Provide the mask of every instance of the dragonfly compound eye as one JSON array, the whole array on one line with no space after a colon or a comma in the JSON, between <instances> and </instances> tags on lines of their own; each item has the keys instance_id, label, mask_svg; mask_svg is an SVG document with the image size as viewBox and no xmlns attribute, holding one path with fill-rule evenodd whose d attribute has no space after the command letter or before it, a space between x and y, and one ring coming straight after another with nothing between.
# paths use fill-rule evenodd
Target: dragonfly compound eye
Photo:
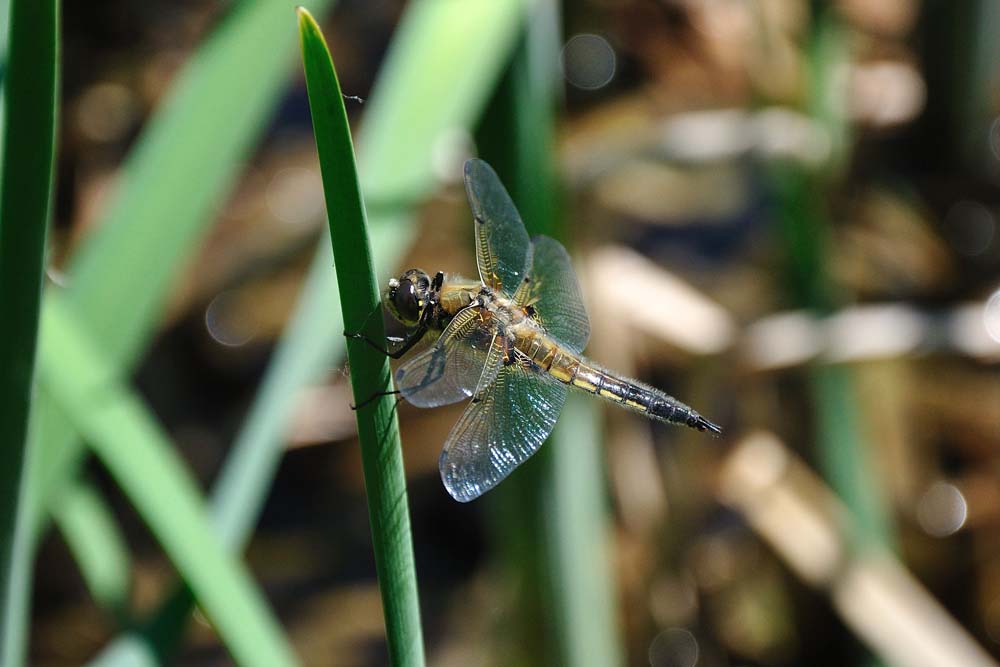
<instances>
[{"instance_id":1,"label":"dragonfly compound eye","mask_svg":"<svg viewBox=\"0 0 1000 667\"><path fill-rule=\"evenodd\" d=\"M386 303L393 315L402 323L406 325L414 325L420 320L421 304L418 296L416 286L409 278L390 282L386 297Z\"/></svg>"}]
</instances>

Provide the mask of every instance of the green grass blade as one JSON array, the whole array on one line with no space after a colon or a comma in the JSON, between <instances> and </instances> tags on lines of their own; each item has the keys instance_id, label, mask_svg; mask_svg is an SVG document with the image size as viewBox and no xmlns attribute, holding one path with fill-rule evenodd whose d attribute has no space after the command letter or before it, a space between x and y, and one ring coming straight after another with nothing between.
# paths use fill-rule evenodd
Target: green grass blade
<instances>
[{"instance_id":1,"label":"green grass blade","mask_svg":"<svg viewBox=\"0 0 1000 667\"><path fill-rule=\"evenodd\" d=\"M433 148L451 132L469 131L482 111L516 43L527 0L471 0L463 3L450 0L417 0L407 8L380 77L377 97L374 93L366 109L365 126L358 140L360 174L366 201L370 209L392 204L418 201L437 186L430 162Z\"/></svg>"},{"instance_id":2,"label":"green grass blade","mask_svg":"<svg viewBox=\"0 0 1000 667\"><path fill-rule=\"evenodd\" d=\"M10 0L0 0L0 15L3 19L4 23L0 25L0 155L2 155L4 142L4 120L5 110L4 95L7 65L7 55L9 37L10 15ZM0 178L2 178L3 167L2 160L0 160Z\"/></svg>"},{"instance_id":3,"label":"green grass blade","mask_svg":"<svg viewBox=\"0 0 1000 667\"><path fill-rule=\"evenodd\" d=\"M624 665L624 653L618 633L616 594L611 554L610 531L605 495L604 459L601 438L600 411L589 405L590 397L572 395L567 402L557 429L547 446L552 448L553 465L550 521L548 526L551 543L550 573L555 585L555 610L558 623L562 663L578 667Z\"/></svg>"},{"instance_id":4,"label":"green grass blade","mask_svg":"<svg viewBox=\"0 0 1000 667\"><path fill-rule=\"evenodd\" d=\"M193 252L267 124L293 69L295 37L287 28L287 18L296 3L291 0L248 0L234 4L230 14L194 55L176 81L165 104L149 122L127 162L113 201L94 232L70 261L68 299L81 325L93 338L102 340L102 349L125 377L157 325L168 290ZM39 475L41 499L49 497L78 467L83 448L66 423L50 424L42 444L49 466ZM318 9L330 5L329 0L316 0L310 4ZM43 526L39 516L35 519L36 532Z\"/></svg>"},{"instance_id":5,"label":"green grass blade","mask_svg":"<svg viewBox=\"0 0 1000 667\"><path fill-rule=\"evenodd\" d=\"M779 162L768 169L776 195L778 229L788 257L786 284L789 294L798 305L823 315L837 308L837 290L828 268L831 231L826 188L840 178L849 158L851 135L844 100L838 85L839 74L850 60L849 38L833 9L814 4L816 15L808 46L809 88L807 107L811 118L825 131L831 142L830 158L817 170L808 170L800 165ZM864 550L892 549L895 539L890 512L877 487L859 416L851 369L843 366L816 365L807 369L807 377L815 409L818 462L821 471L852 514L858 529L852 536L852 547ZM880 665L876 658L865 656L860 659L863 664Z\"/></svg>"},{"instance_id":6,"label":"green grass blade","mask_svg":"<svg viewBox=\"0 0 1000 667\"><path fill-rule=\"evenodd\" d=\"M366 404L355 412L361 449L377 573L382 599L390 661L394 665L422 666L424 661L415 570L404 469L395 408L396 399L387 393L391 388L391 372L388 358L360 340L349 338L347 348L351 372L351 381L356 403ZM386 339L382 319L371 315L380 312L379 290L356 170L350 130L335 69L322 33L309 12L298 10L304 69L326 200L334 260L340 286L340 297L345 327L381 344Z\"/></svg>"},{"instance_id":7,"label":"green grass blade","mask_svg":"<svg viewBox=\"0 0 1000 667\"><path fill-rule=\"evenodd\" d=\"M776 164L771 170L779 207L779 227L790 261L788 282L798 305L822 314L834 310L839 300L828 268L832 223L829 216L826 187L840 176L850 148L849 126L842 96L838 94L837 74L850 59L848 36L834 10L826 9L819 12L810 42L811 87L808 103L811 117L824 128L833 141L831 159L820 172L810 172L798 165ZM817 411L819 465L834 489L852 512L858 525L856 547L893 549L895 540L890 510L879 492L859 416L851 371L848 367L826 365L809 368L809 381Z\"/></svg>"},{"instance_id":8,"label":"green grass blade","mask_svg":"<svg viewBox=\"0 0 1000 667\"><path fill-rule=\"evenodd\" d=\"M54 519L75 558L76 563L93 598L102 608L110 610L123 619L127 616L130 589L128 574L131 570L130 557L117 526L115 518L101 497L91 485L73 479L63 493L67 495L58 502Z\"/></svg>"},{"instance_id":9,"label":"green grass blade","mask_svg":"<svg viewBox=\"0 0 1000 667\"><path fill-rule=\"evenodd\" d=\"M260 666L293 665L297 662L272 615L242 564L227 553L211 529L199 491L161 428L126 386L116 378L118 372L77 329L71 310L52 292L45 300L40 345L39 379L117 481L197 597L200 605L239 664Z\"/></svg>"},{"instance_id":10,"label":"green grass blade","mask_svg":"<svg viewBox=\"0 0 1000 667\"><path fill-rule=\"evenodd\" d=\"M31 405L46 235L52 189L57 93L58 7L56 0L14 0L10 6L8 68L4 81L2 176L0 183L0 297L5 319L0 332L0 432L4 441L0 469L0 662L9 665L23 664L30 575L30 542L27 538L24 485L27 456L28 428Z\"/></svg>"},{"instance_id":11,"label":"green grass blade","mask_svg":"<svg viewBox=\"0 0 1000 667\"><path fill-rule=\"evenodd\" d=\"M52 517L77 565L85 583L94 600L115 617L128 623L131 562L128 547L110 509L86 478L73 478L64 483L58 497L51 501ZM35 445L44 439L47 428L67 424L65 418L43 386L39 385L33 410L31 440L33 444L28 471L35 475L48 469L49 462L42 455L46 452ZM42 514L38 507L29 507L27 514L35 519ZM30 503L39 501L37 494L28 493L27 498ZM29 484L38 484L37 477L29 480ZM28 533L31 538L30 522Z\"/></svg>"},{"instance_id":12,"label":"green grass blade","mask_svg":"<svg viewBox=\"0 0 1000 667\"><path fill-rule=\"evenodd\" d=\"M512 51L523 16L524 0L457 2L450 0L415 0L405 10L372 93L365 105L365 120L358 141L361 179L368 203L375 199L382 203L369 213L371 239L378 266L393 267L411 240L410 210L435 188L431 167L433 146L451 131L469 131L482 111ZM285 434L300 388L320 378L345 349L337 276L329 269L333 261L329 241L322 241L294 313L213 491L212 508L218 534L235 550L241 549L254 525L284 450ZM173 628L178 628L184 606L171 604L160 609L144 636L129 634L115 641L94 665L144 667L155 664L137 659L163 651ZM426 97L424 90L447 90L444 101ZM129 661L111 661L112 656L129 655ZM423 127L419 136L412 128ZM150 650L149 642L160 645Z\"/></svg>"}]
</instances>

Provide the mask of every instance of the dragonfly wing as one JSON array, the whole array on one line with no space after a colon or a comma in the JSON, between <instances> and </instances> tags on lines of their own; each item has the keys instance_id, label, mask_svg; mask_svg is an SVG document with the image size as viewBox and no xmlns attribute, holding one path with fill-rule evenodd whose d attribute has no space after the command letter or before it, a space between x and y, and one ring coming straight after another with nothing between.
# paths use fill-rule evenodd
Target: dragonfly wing
<instances>
[{"instance_id":1,"label":"dragonfly wing","mask_svg":"<svg viewBox=\"0 0 1000 667\"><path fill-rule=\"evenodd\" d=\"M412 358L396 371L396 385L402 396L414 406L429 408L451 404L473 396L479 387L488 385L496 375L503 356L503 344L496 324L483 324L477 308L466 308L459 312L444 330L434 345Z\"/></svg>"},{"instance_id":2,"label":"dragonfly wing","mask_svg":"<svg viewBox=\"0 0 1000 667\"><path fill-rule=\"evenodd\" d=\"M501 481L536 451L552 431L566 399L567 387L548 375L521 364L502 365L493 383L478 393L450 433L439 462L442 479L447 490L457 501L468 502L478 497Z\"/></svg>"},{"instance_id":3,"label":"dragonfly wing","mask_svg":"<svg viewBox=\"0 0 1000 667\"><path fill-rule=\"evenodd\" d=\"M511 297L524 278L530 258L531 243L520 216L512 200L495 172L486 162L476 159L466 161L464 175L467 194L474 218L478 268L483 283Z\"/></svg>"},{"instance_id":4,"label":"dragonfly wing","mask_svg":"<svg viewBox=\"0 0 1000 667\"><path fill-rule=\"evenodd\" d=\"M564 247L557 241L544 235L533 238L532 264L529 273L529 280L523 283L514 296L515 303L522 306L533 306L536 318L550 334L574 352L580 353L586 347L590 333L589 320L570 257Z\"/></svg>"}]
</instances>

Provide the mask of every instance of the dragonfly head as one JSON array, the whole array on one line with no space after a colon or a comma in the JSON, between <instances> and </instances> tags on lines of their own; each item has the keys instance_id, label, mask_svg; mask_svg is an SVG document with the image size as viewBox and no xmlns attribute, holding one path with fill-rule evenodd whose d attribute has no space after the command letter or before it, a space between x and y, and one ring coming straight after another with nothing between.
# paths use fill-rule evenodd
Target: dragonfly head
<instances>
[{"instance_id":1,"label":"dragonfly head","mask_svg":"<svg viewBox=\"0 0 1000 667\"><path fill-rule=\"evenodd\" d=\"M411 269L402 274L399 278L391 278L383 296L383 301L390 312L398 321L407 326L413 326L417 325L424 307L428 299L431 281L427 273L418 269Z\"/></svg>"}]
</instances>

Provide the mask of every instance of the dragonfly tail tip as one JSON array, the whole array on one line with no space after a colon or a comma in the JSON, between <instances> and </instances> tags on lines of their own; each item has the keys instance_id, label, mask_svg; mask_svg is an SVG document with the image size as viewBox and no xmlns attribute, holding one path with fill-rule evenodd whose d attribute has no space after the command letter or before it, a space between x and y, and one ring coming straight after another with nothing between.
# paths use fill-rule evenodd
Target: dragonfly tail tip
<instances>
[{"instance_id":1,"label":"dragonfly tail tip","mask_svg":"<svg viewBox=\"0 0 1000 667\"><path fill-rule=\"evenodd\" d=\"M707 431L717 437L722 435L722 428L718 425L699 415L696 422L695 427L700 431Z\"/></svg>"}]
</instances>

